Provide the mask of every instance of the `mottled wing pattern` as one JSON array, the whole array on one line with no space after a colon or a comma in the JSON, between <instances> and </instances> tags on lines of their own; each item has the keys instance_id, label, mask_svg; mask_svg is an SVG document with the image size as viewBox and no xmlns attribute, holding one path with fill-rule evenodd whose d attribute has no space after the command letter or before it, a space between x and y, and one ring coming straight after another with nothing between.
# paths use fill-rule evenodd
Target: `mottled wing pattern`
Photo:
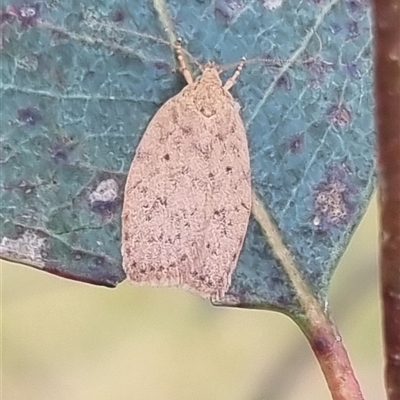
<instances>
[{"instance_id":1,"label":"mottled wing pattern","mask_svg":"<svg viewBox=\"0 0 400 400\"><path fill-rule=\"evenodd\" d=\"M204 297L218 299L224 295L229 287L232 273L236 265L246 232L251 208L251 191L249 157L245 130L237 108L231 95L220 86L217 87L214 114L205 116L201 111L193 93L197 84L192 84L164 104L152 119L138 147L127 178L122 219L122 243L123 265L130 282L160 285L181 286Z\"/></svg>"}]
</instances>

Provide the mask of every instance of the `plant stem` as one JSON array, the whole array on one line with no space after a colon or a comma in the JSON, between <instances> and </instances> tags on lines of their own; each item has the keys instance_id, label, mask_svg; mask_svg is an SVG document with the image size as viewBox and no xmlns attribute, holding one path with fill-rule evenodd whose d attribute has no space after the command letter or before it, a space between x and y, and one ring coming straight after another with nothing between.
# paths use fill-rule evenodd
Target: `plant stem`
<instances>
[{"instance_id":1,"label":"plant stem","mask_svg":"<svg viewBox=\"0 0 400 400\"><path fill-rule=\"evenodd\" d=\"M335 325L321 309L317 318L313 318L307 321L308 325L308 329L303 329L307 337L317 359L323 372L333 400L362 400L363 396L353 370L344 345Z\"/></svg>"},{"instance_id":2,"label":"plant stem","mask_svg":"<svg viewBox=\"0 0 400 400\"><path fill-rule=\"evenodd\" d=\"M400 0L374 0L375 58L375 78L376 120L378 135L378 164L380 199L380 221L381 227L380 240L380 268L386 367L385 374L386 391L389 400L400 399Z\"/></svg>"}]
</instances>

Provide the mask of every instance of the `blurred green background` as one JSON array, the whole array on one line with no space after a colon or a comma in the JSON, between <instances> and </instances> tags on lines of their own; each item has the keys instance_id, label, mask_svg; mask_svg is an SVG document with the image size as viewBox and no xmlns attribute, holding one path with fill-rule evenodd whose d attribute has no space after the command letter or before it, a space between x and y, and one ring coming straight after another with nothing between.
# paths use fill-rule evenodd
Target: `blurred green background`
<instances>
[{"instance_id":1,"label":"blurred green background","mask_svg":"<svg viewBox=\"0 0 400 400\"><path fill-rule=\"evenodd\" d=\"M322 400L331 398L322 374L305 338L295 324L286 316L273 312L212 307L208 302L181 290L131 286L125 283L112 290L66 280L29 268L1 261L2 339L2 400L71 399L87 400L124 399L160 399L285 400ZM384 399L383 371L377 260L377 206L374 198L334 276L330 292L332 315L338 325L366 399Z\"/></svg>"}]
</instances>

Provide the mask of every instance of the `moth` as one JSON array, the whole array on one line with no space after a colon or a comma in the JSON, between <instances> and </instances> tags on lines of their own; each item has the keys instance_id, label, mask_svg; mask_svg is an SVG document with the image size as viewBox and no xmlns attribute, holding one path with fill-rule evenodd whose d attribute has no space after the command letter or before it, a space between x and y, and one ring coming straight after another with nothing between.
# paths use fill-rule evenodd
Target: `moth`
<instances>
[{"instance_id":1,"label":"moth","mask_svg":"<svg viewBox=\"0 0 400 400\"><path fill-rule=\"evenodd\" d=\"M168 100L156 113L150 122L138 146L128 174L125 189L122 216L122 248L123 267L130 282L139 284L164 285L181 287L215 301L221 300L228 291L246 233L251 209L251 183L249 153L245 129L239 112L239 108L229 91L237 79L244 65L244 58L230 79L223 85L220 76L220 70L215 63L207 63L202 69L202 73L197 79L193 78L185 63L180 40L175 47L179 68L187 83L181 92Z\"/></svg>"}]
</instances>

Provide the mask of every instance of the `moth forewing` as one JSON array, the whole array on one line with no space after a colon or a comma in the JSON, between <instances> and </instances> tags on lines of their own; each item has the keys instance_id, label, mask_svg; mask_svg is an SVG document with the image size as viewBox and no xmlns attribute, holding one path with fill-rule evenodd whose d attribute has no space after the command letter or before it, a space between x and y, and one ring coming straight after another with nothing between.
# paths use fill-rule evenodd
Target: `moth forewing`
<instances>
[{"instance_id":1,"label":"moth forewing","mask_svg":"<svg viewBox=\"0 0 400 400\"><path fill-rule=\"evenodd\" d=\"M182 91L167 101L157 112L149 124L138 147L127 178L122 216L122 245L123 267L130 282L142 284L180 286L204 297L220 300L228 290L246 234L251 206L250 164L246 133L237 105L227 90L232 86L242 68L242 62L232 78L222 85L217 67L213 64L207 64L200 78L195 81L189 77L178 47L177 54L181 69L189 83Z\"/></svg>"}]
</instances>

